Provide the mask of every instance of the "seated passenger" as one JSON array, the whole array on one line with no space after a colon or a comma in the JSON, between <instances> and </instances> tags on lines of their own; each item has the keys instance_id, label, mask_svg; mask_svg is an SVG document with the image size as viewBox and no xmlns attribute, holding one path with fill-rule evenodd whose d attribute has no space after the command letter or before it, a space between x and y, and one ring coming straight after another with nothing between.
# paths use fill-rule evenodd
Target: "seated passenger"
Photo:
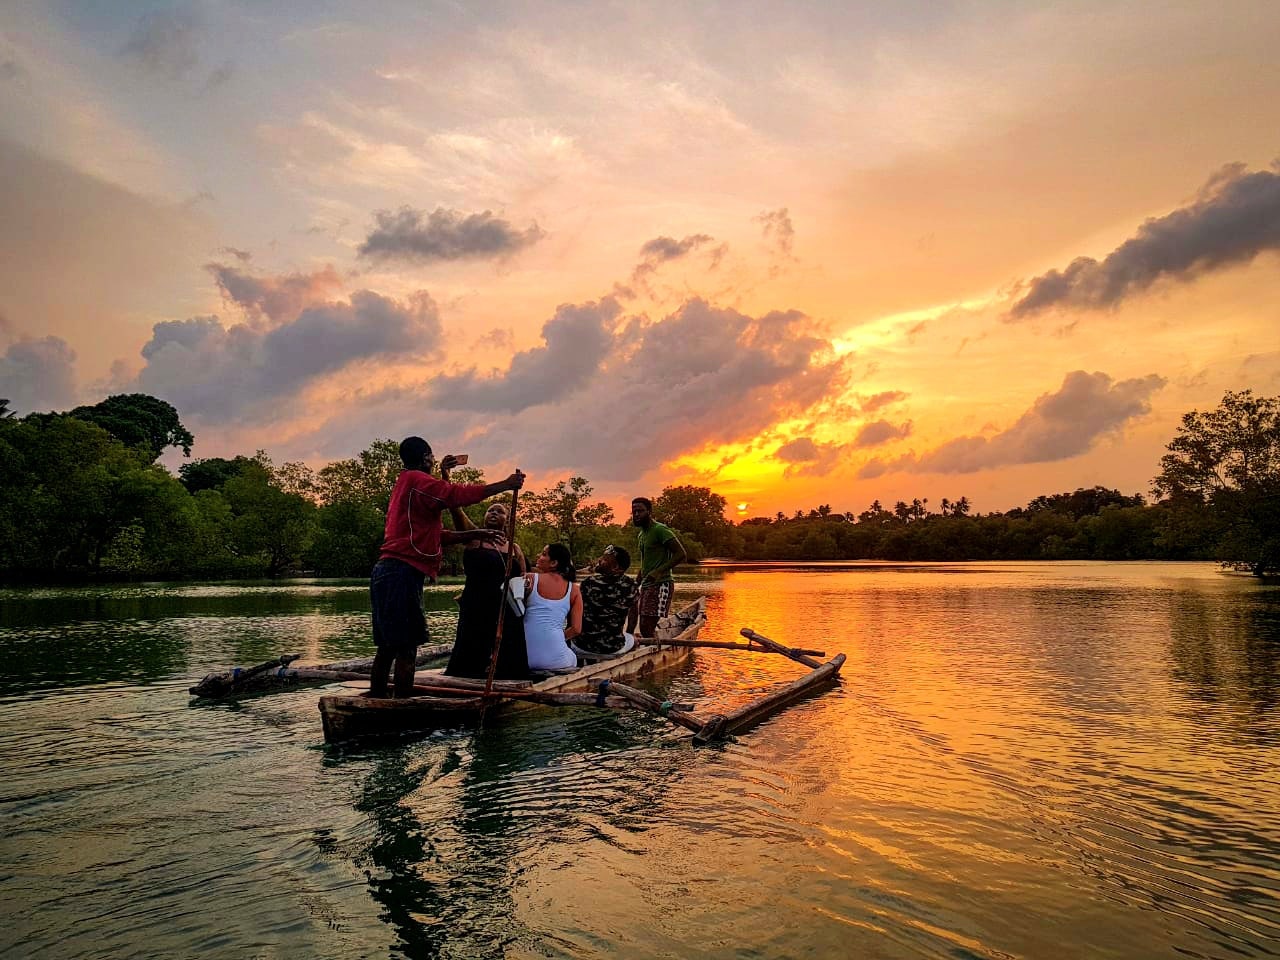
<instances>
[{"instance_id":1,"label":"seated passenger","mask_svg":"<svg viewBox=\"0 0 1280 960\"><path fill-rule=\"evenodd\" d=\"M582 631L582 598L578 586L573 581L575 572L568 548L564 544L553 543L545 546L535 561L535 572L527 578L524 625L529 670L563 670L575 668L578 660L568 644Z\"/></svg>"},{"instance_id":2,"label":"seated passenger","mask_svg":"<svg viewBox=\"0 0 1280 960\"><path fill-rule=\"evenodd\" d=\"M624 621L634 605L638 589L635 580L625 574L630 565L630 555L626 549L610 545L606 548L594 567L594 574L582 581L581 588L583 611L582 633L574 640L574 646L583 653L595 655L607 655L621 653L627 647L627 638L623 632Z\"/></svg>"}]
</instances>

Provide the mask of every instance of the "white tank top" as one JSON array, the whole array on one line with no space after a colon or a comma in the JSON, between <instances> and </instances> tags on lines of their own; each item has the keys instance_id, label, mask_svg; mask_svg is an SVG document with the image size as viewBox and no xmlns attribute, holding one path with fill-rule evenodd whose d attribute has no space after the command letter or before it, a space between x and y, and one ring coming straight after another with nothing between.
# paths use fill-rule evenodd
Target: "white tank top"
<instances>
[{"instance_id":1,"label":"white tank top","mask_svg":"<svg viewBox=\"0 0 1280 960\"><path fill-rule=\"evenodd\" d=\"M573 585L569 583L564 596L558 600L548 600L538 593L538 576L535 572L532 576L533 588L526 602L524 626L529 668L536 670L563 669L576 666L577 659L565 640L564 632L569 612Z\"/></svg>"}]
</instances>

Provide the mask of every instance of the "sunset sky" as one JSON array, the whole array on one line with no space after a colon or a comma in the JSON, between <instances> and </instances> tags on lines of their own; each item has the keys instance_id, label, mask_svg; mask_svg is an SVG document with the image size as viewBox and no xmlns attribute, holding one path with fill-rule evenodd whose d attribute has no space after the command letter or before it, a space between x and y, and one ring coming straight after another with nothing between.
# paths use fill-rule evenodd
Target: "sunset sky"
<instances>
[{"instance_id":1,"label":"sunset sky","mask_svg":"<svg viewBox=\"0 0 1280 960\"><path fill-rule=\"evenodd\" d=\"M0 392L19 413L65 408L118 392L148 392L172 402L196 437L196 458L266 450L277 462L351 457L375 438L422 434L441 452L466 452L493 477L522 466L535 489L580 473L613 505L677 482L708 485L753 516L819 505L859 512L871 501L968 496L978 512L1011 508L1034 496L1099 484L1145 494L1182 413L1213 406L1228 388L1280 395L1280 4L1259 3L500 3L8 2L0 9Z\"/></svg>"}]
</instances>

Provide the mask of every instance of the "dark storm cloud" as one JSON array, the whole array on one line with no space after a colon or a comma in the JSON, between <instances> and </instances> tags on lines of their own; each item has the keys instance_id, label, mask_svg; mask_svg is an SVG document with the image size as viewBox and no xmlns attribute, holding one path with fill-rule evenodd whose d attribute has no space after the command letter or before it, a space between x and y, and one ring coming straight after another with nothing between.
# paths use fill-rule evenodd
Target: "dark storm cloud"
<instances>
[{"instance_id":1,"label":"dark storm cloud","mask_svg":"<svg viewBox=\"0 0 1280 960\"><path fill-rule=\"evenodd\" d=\"M703 234L689 235L679 241L667 236L660 236L643 244L640 250L642 261L655 264L681 258L698 247L713 240L710 235Z\"/></svg>"},{"instance_id":2,"label":"dark storm cloud","mask_svg":"<svg viewBox=\"0 0 1280 960\"><path fill-rule=\"evenodd\" d=\"M1106 373L1068 372L1059 391L1041 396L1009 429L990 437L974 436L956 438L924 454L904 456L891 461L872 460L861 469L859 476L868 479L894 470L913 473L971 473L1000 466L1061 461L1086 452L1105 436L1119 432L1131 420L1150 412L1150 396L1168 381L1156 374L1115 383Z\"/></svg>"},{"instance_id":3,"label":"dark storm cloud","mask_svg":"<svg viewBox=\"0 0 1280 960\"><path fill-rule=\"evenodd\" d=\"M679 241L667 236L659 236L643 244L640 250L640 260L633 271L631 281L647 289L647 279L665 263L683 258L704 245L714 242L714 238L707 234L696 234L686 236ZM725 250L724 244L714 250L713 259L713 266L718 263Z\"/></svg>"},{"instance_id":4,"label":"dark storm cloud","mask_svg":"<svg viewBox=\"0 0 1280 960\"><path fill-rule=\"evenodd\" d=\"M810 437L802 437L790 441L778 447L773 454L774 458L790 463L806 462L816 460L820 452L817 444Z\"/></svg>"},{"instance_id":5,"label":"dark storm cloud","mask_svg":"<svg viewBox=\"0 0 1280 960\"><path fill-rule=\"evenodd\" d=\"M844 445L831 443L818 443L808 437L800 437L783 444L774 451L772 457L787 464L783 472L784 477L799 476L822 476L831 472L838 464L845 449Z\"/></svg>"},{"instance_id":6,"label":"dark storm cloud","mask_svg":"<svg viewBox=\"0 0 1280 960\"><path fill-rule=\"evenodd\" d=\"M615 332L609 354L593 376L585 378L555 404L526 409L511 423L477 433L475 447L491 458L507 458L518 452L522 463L535 470L570 465L594 478L617 479L635 476L681 454L712 444L751 439L782 418L796 415L844 389L848 376L844 361L835 357L830 344L799 311L778 311L755 317L695 299L657 322L635 320Z\"/></svg>"},{"instance_id":7,"label":"dark storm cloud","mask_svg":"<svg viewBox=\"0 0 1280 960\"><path fill-rule=\"evenodd\" d=\"M12 343L0 358L0 396L9 400L9 408L18 413L45 412L73 405L76 391L74 369L76 354L65 341L55 336L47 336L39 339L25 338Z\"/></svg>"},{"instance_id":8,"label":"dark storm cloud","mask_svg":"<svg viewBox=\"0 0 1280 960\"><path fill-rule=\"evenodd\" d=\"M358 255L376 260L396 260L420 262L503 258L537 242L544 234L536 223L523 230L516 229L509 221L493 215L490 211L467 215L440 207L429 214L404 205L398 211L382 210L375 213L375 225L359 248Z\"/></svg>"},{"instance_id":9,"label":"dark storm cloud","mask_svg":"<svg viewBox=\"0 0 1280 960\"><path fill-rule=\"evenodd\" d=\"M273 413L273 402L289 398L319 378L361 360L382 357L419 356L433 352L440 341L440 325L436 305L424 291L401 303L364 289L351 295L349 303L328 303L306 307L293 319L265 331L243 324L227 327L216 317L209 316L155 324L151 340L141 349L146 365L137 378L137 388L169 400L182 411L211 420L263 420Z\"/></svg>"},{"instance_id":10,"label":"dark storm cloud","mask_svg":"<svg viewBox=\"0 0 1280 960\"><path fill-rule=\"evenodd\" d=\"M864 448L880 445L895 440L907 437L912 432L912 423L909 421L896 425L886 420L878 420L865 425L860 429L853 442L853 447Z\"/></svg>"},{"instance_id":11,"label":"dark storm cloud","mask_svg":"<svg viewBox=\"0 0 1280 960\"><path fill-rule=\"evenodd\" d=\"M154 10L143 15L138 21L132 34L121 50L122 55L137 62L151 72L172 79L180 78L190 72L199 63L198 35L200 22L190 10Z\"/></svg>"},{"instance_id":12,"label":"dark storm cloud","mask_svg":"<svg viewBox=\"0 0 1280 960\"><path fill-rule=\"evenodd\" d=\"M505 372L482 377L474 367L461 375L439 376L430 383L430 398L436 406L450 410L517 412L529 407L554 402L589 381L613 345L613 325L621 310L617 301L608 297L597 302L578 305L562 304L542 328L543 345L515 354Z\"/></svg>"},{"instance_id":13,"label":"dark storm cloud","mask_svg":"<svg viewBox=\"0 0 1280 960\"><path fill-rule=\"evenodd\" d=\"M1080 256L1063 270L1053 270L1032 280L1025 295L1012 306L1009 319L1020 320L1054 307L1108 308L1166 278L1184 282L1215 269L1247 262L1266 250L1280 250L1280 160L1268 171L1247 172L1244 164L1229 165L1208 181L1193 202L1163 217L1147 220L1135 234L1101 261Z\"/></svg>"},{"instance_id":14,"label":"dark storm cloud","mask_svg":"<svg viewBox=\"0 0 1280 960\"><path fill-rule=\"evenodd\" d=\"M762 213L754 219L761 224L764 239L778 254L787 259L794 259L793 251L795 232L787 207Z\"/></svg>"},{"instance_id":15,"label":"dark storm cloud","mask_svg":"<svg viewBox=\"0 0 1280 960\"><path fill-rule=\"evenodd\" d=\"M909 395L902 391L885 391L859 399L860 410L865 413L872 413L882 408L905 399Z\"/></svg>"},{"instance_id":16,"label":"dark storm cloud","mask_svg":"<svg viewBox=\"0 0 1280 960\"><path fill-rule=\"evenodd\" d=\"M276 322L296 317L304 307L324 301L328 295L342 286L342 280L331 265L311 274L297 273L274 276L255 276L237 267L211 262L205 266L214 277L224 297L240 306L253 319L265 316ZM227 250L244 263L249 256L242 251Z\"/></svg>"}]
</instances>

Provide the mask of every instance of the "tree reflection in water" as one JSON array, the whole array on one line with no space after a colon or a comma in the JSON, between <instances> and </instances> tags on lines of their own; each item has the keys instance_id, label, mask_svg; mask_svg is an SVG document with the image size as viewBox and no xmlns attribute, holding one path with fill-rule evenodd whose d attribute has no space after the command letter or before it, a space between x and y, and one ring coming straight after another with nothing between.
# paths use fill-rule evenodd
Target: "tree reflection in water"
<instances>
[{"instance_id":1,"label":"tree reflection in water","mask_svg":"<svg viewBox=\"0 0 1280 960\"><path fill-rule=\"evenodd\" d=\"M536 950L546 934L530 928L521 918L521 893L528 885L528 874L547 866L552 857L572 856L572 844L601 838L602 833L637 831L658 811L690 748L681 743L660 744L637 760L636 747L654 747L654 722L633 716L578 709L493 719L482 730L450 733L429 740L328 755L327 763L341 767L374 760L354 799L354 808L371 820L375 835L351 855L367 876L371 897L382 906L381 919L396 931L397 949L412 957L497 957L514 948ZM645 777L635 777L636 762L646 765Z\"/></svg>"},{"instance_id":2,"label":"tree reflection in water","mask_svg":"<svg viewBox=\"0 0 1280 960\"><path fill-rule=\"evenodd\" d=\"M1247 715L1263 729L1270 729L1268 721L1280 700L1280 591L1248 585L1254 589L1205 594L1186 591L1179 595L1169 629L1171 674L1192 701L1247 708Z\"/></svg>"}]
</instances>

